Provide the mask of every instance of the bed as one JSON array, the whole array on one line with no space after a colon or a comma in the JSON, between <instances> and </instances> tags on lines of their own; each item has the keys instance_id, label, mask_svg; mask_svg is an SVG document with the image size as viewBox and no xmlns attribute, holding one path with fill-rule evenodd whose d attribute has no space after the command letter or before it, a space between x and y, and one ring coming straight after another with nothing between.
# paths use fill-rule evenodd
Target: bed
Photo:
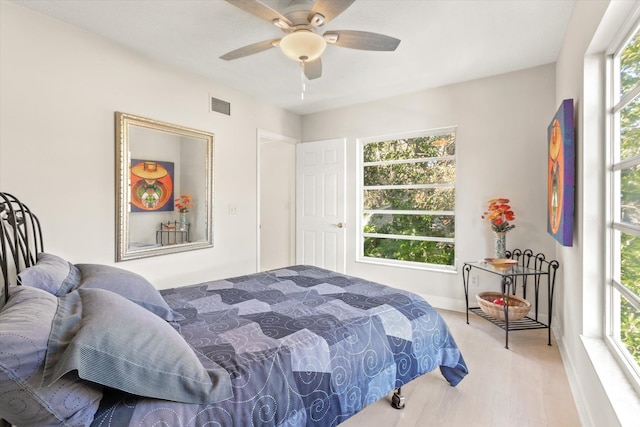
<instances>
[{"instance_id":1,"label":"bed","mask_svg":"<svg viewBox=\"0 0 640 427\"><path fill-rule=\"evenodd\" d=\"M159 291L139 275L120 268L96 264L75 264L44 250L39 222L26 206L7 193L0 193L0 259L4 282L0 326L0 417L16 425L125 426L336 426L370 404L392 394L397 408L403 407L400 388L416 377L439 368L445 380L455 387L469 370L444 320L424 299L414 294L369 281L311 266L302 265Z\"/></svg>"}]
</instances>

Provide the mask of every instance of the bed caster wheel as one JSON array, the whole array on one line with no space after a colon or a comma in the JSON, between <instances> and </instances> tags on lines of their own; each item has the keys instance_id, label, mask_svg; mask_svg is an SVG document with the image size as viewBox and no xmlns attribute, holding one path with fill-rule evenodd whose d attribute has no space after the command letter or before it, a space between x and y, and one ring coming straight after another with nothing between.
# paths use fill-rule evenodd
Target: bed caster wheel
<instances>
[{"instance_id":1,"label":"bed caster wheel","mask_svg":"<svg viewBox=\"0 0 640 427\"><path fill-rule=\"evenodd\" d=\"M405 407L405 398L404 396L400 394L400 390L396 390L393 395L392 398L391 406L396 409L404 409Z\"/></svg>"}]
</instances>

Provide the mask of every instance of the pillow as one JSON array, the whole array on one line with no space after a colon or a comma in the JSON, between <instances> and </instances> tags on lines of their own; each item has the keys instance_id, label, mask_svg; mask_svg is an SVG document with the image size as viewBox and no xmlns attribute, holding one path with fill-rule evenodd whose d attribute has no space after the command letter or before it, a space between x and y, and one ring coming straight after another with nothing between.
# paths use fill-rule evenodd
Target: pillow
<instances>
[{"instance_id":1,"label":"pillow","mask_svg":"<svg viewBox=\"0 0 640 427\"><path fill-rule=\"evenodd\" d=\"M188 403L208 404L229 398L232 394L230 378L227 372L218 365L200 353L196 353L170 324L132 302L111 291L81 287L59 299L59 306L53 322L45 364L43 384L48 385L72 371L77 371L80 378L136 395Z\"/></svg>"},{"instance_id":2,"label":"pillow","mask_svg":"<svg viewBox=\"0 0 640 427\"><path fill-rule=\"evenodd\" d=\"M79 270L81 278L78 287L85 288L96 288L109 290L118 294L141 306L168 321L174 320L173 314L170 308L157 289L143 277L135 273L122 269L110 266L98 264L76 264L75 266Z\"/></svg>"},{"instance_id":3,"label":"pillow","mask_svg":"<svg viewBox=\"0 0 640 427\"><path fill-rule=\"evenodd\" d=\"M41 289L57 296L64 295L77 287L80 277L78 269L72 264L58 256L46 253L38 253L36 264L24 270L18 274L18 280L20 284Z\"/></svg>"},{"instance_id":4,"label":"pillow","mask_svg":"<svg viewBox=\"0 0 640 427\"><path fill-rule=\"evenodd\" d=\"M83 381L74 373L67 374L46 387L41 387L46 350L52 322L57 308L57 298L45 291L36 288L17 286L11 288L10 297L7 303L0 311L0 417L14 425L25 426L49 426L53 425L80 426L90 425L98 408L102 395L102 386Z\"/></svg>"},{"instance_id":5,"label":"pillow","mask_svg":"<svg viewBox=\"0 0 640 427\"><path fill-rule=\"evenodd\" d=\"M98 264L73 264L56 255L45 253L38 253L36 265L29 267L18 274L18 280L21 285L42 289L56 296L62 296L80 287L107 289L123 296L168 321L174 320L173 312L155 287L143 277L135 273L122 269L110 266Z\"/></svg>"}]
</instances>

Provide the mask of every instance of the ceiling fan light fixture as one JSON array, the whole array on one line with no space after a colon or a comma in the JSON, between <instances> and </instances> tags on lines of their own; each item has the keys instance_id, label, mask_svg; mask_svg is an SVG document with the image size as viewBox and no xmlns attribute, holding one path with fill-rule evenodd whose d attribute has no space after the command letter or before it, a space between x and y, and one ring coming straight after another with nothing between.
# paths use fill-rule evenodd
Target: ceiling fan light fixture
<instances>
[{"instance_id":1,"label":"ceiling fan light fixture","mask_svg":"<svg viewBox=\"0 0 640 427\"><path fill-rule=\"evenodd\" d=\"M318 58L324 51L326 47L326 42L324 38L313 32L306 30L301 30L289 34L283 37L280 41L279 47L286 56L296 61L304 62L308 61L312 61Z\"/></svg>"}]
</instances>

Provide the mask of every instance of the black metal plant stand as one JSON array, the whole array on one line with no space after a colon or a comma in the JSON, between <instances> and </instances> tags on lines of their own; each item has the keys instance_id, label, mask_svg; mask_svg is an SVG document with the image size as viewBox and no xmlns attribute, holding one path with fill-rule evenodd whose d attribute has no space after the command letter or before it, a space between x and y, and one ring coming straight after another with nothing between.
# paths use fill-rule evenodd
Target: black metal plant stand
<instances>
[{"instance_id":1,"label":"black metal plant stand","mask_svg":"<svg viewBox=\"0 0 640 427\"><path fill-rule=\"evenodd\" d=\"M467 324L469 324L469 311L505 330L505 348L509 349L509 332L521 330L548 329L548 345L551 346L551 323L556 274L559 264L556 260L546 260L544 255L539 252L536 256L530 248L523 251L517 249L507 252L507 258L517 260L517 264L506 267L498 267L486 262L465 262L463 266L463 282L465 295ZM488 315L479 307L469 307L469 279L470 271L475 268L499 276L501 280L501 292L506 296L510 294L516 295L518 288L522 288L522 297L526 299L528 284L532 284L534 288L534 298L532 305L534 310L533 317L527 316L519 320L509 320L509 306L505 303L504 308L505 320L500 320ZM548 323L544 323L539 320L539 306L540 286L546 281L547 290Z\"/></svg>"},{"instance_id":2,"label":"black metal plant stand","mask_svg":"<svg viewBox=\"0 0 640 427\"><path fill-rule=\"evenodd\" d=\"M161 223L159 228L156 232L156 244L163 246L187 243L190 241L189 231L190 233L190 224L186 224L186 229L180 229L180 223L177 221L168 221L165 223Z\"/></svg>"}]
</instances>

